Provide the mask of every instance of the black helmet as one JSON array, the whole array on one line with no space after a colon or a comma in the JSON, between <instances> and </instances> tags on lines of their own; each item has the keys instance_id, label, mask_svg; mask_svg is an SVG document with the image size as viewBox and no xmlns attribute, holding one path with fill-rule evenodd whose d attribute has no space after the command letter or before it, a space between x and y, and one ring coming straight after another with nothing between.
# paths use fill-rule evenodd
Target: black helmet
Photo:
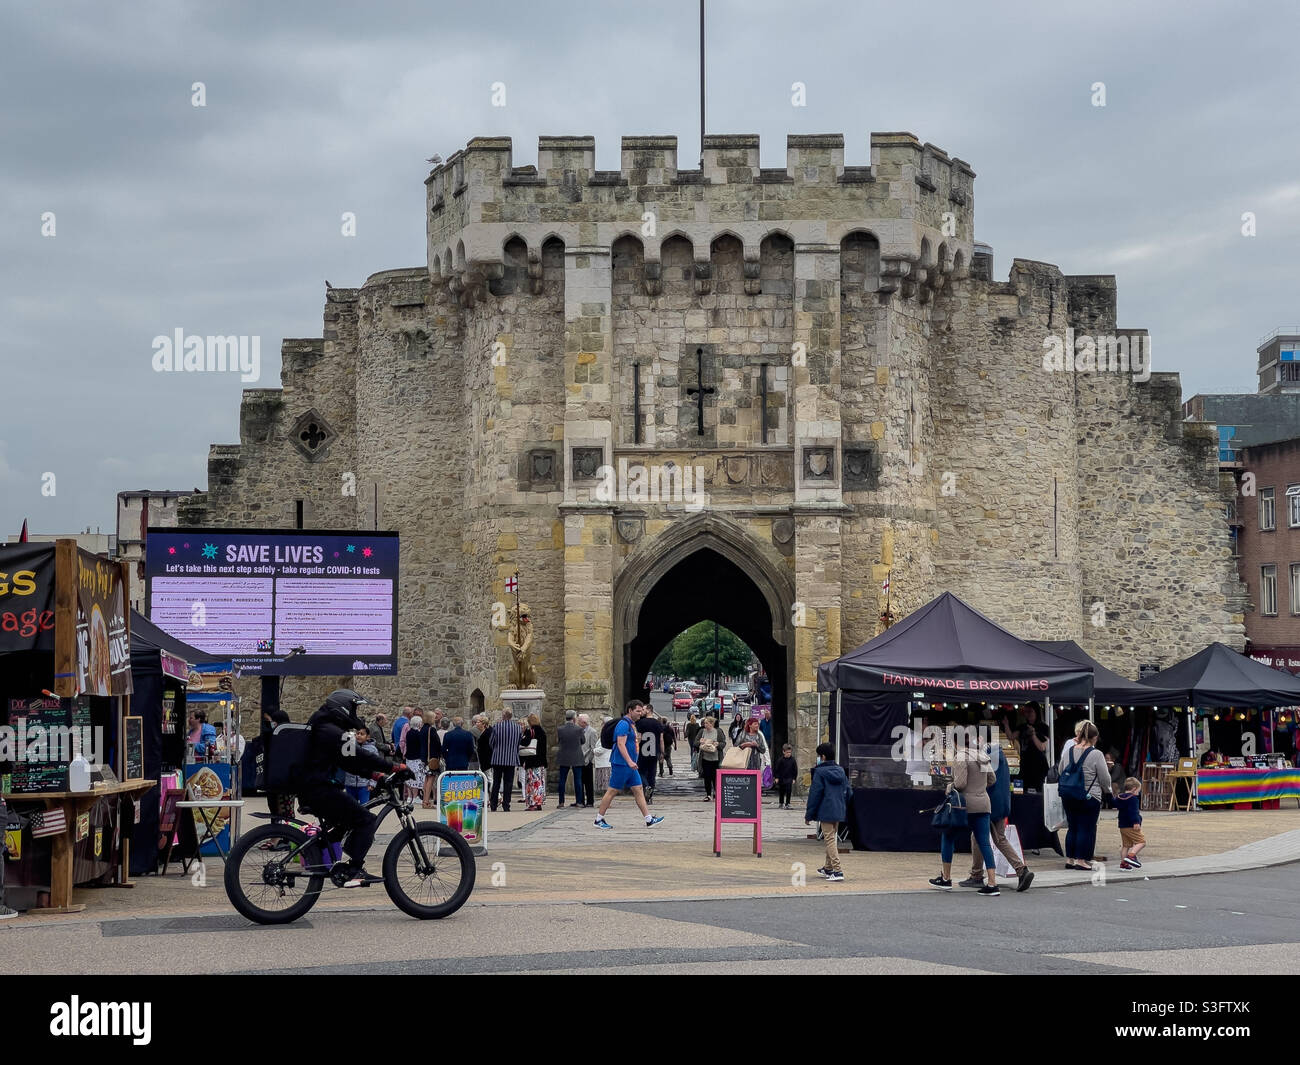
<instances>
[{"instance_id":1,"label":"black helmet","mask_svg":"<svg viewBox=\"0 0 1300 1065\"><path fill-rule=\"evenodd\" d=\"M330 693L323 706L340 708L351 717L357 717L357 707L369 703L366 699L351 689L339 689Z\"/></svg>"}]
</instances>

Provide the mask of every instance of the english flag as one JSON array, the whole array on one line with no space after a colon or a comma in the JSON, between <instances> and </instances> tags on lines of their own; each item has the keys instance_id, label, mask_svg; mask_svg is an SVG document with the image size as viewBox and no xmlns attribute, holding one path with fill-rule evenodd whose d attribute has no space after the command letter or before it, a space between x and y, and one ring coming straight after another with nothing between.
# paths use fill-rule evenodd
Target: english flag
<instances>
[{"instance_id":1,"label":"english flag","mask_svg":"<svg viewBox=\"0 0 1300 1065\"><path fill-rule=\"evenodd\" d=\"M890 588L890 578L888 575L882 582L881 589L882 587L882 594L888 595Z\"/></svg>"}]
</instances>

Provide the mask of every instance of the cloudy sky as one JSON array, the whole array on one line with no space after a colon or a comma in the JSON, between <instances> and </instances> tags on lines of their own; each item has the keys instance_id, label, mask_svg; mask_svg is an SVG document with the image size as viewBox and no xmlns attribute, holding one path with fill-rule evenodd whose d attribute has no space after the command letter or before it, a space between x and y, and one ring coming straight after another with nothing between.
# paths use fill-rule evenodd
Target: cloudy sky
<instances>
[{"instance_id":1,"label":"cloudy sky","mask_svg":"<svg viewBox=\"0 0 1300 1065\"><path fill-rule=\"evenodd\" d=\"M450 154L475 135L511 135L516 166L535 162L537 134L594 134L598 168L617 169L622 134L677 133L685 166L698 157L697 6L694 0L458 4L410 0L217 3L147 0L116 4L0 1L0 351L5 412L0 420L0 540L28 518L34 532L111 531L118 490L205 487L208 444L238 441L239 378L153 372L153 337L174 332L262 337L262 388L278 385L280 338L320 335L324 282L353 287L375 270L423 264L425 157ZM1015 256L1055 262L1066 272L1118 274L1121 324L1151 329L1156 369L1181 371L1185 397L1199 391L1253 390L1254 349L1265 332L1300 323L1300 139L1294 3L880 3L708 0L709 131L762 135L762 166L783 166L786 133L844 132L847 164L868 164L870 131L907 130L970 162L976 172L976 237L993 245L999 280ZM356 213L356 237L341 236L342 212ZM806 107L791 106L793 82L806 84ZM506 84L506 107L492 107L492 83ZM1241 235L1245 211L1255 212L1257 236ZM206 107L192 106L194 82L204 83ZM1093 83L1105 83L1105 107L1093 106ZM42 235L45 213L54 213L54 236Z\"/></svg>"}]
</instances>

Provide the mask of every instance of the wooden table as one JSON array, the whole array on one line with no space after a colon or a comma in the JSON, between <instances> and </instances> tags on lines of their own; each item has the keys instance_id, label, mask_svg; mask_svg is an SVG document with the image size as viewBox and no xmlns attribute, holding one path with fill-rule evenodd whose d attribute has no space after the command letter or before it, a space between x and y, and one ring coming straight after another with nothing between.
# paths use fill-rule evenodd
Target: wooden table
<instances>
[{"instance_id":1,"label":"wooden table","mask_svg":"<svg viewBox=\"0 0 1300 1065\"><path fill-rule=\"evenodd\" d=\"M52 837L50 906L30 911L42 913L70 913L84 910L84 905L73 905L71 901L73 889L73 835L78 814L87 811L97 802L106 797L136 795L157 786L157 780L136 780L105 785L83 792L5 793L1 796L7 804L43 803L47 810L63 808L67 825L64 831ZM125 877L129 868L129 841L124 835L122 842L122 863L124 886L131 886Z\"/></svg>"}]
</instances>

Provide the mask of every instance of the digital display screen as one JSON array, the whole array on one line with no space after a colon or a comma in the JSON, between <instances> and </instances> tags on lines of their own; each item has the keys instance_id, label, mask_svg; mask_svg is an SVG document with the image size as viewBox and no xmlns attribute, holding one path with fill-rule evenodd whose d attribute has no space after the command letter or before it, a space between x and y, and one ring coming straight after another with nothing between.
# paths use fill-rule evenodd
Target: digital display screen
<instances>
[{"instance_id":1,"label":"digital display screen","mask_svg":"<svg viewBox=\"0 0 1300 1065\"><path fill-rule=\"evenodd\" d=\"M145 551L151 621L173 637L210 654L227 657L246 675L396 674L399 539L395 532L321 532L317 531L149 528Z\"/></svg>"}]
</instances>

